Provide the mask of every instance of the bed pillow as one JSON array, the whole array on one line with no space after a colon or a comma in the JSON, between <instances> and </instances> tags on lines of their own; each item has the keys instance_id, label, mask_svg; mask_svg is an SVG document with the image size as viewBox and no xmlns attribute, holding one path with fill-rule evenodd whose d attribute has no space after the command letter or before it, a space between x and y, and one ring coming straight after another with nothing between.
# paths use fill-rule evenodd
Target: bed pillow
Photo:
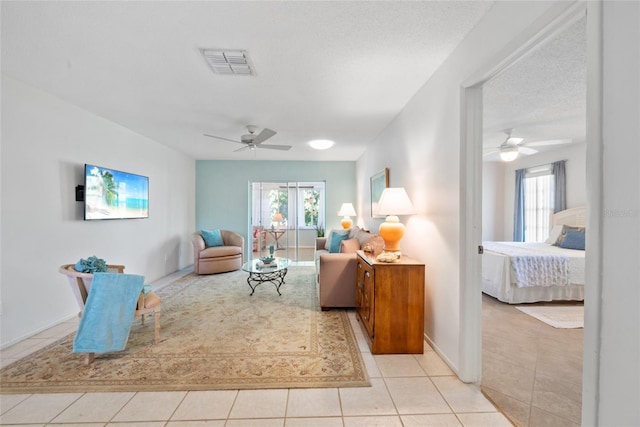
<instances>
[{"instance_id":1,"label":"bed pillow","mask_svg":"<svg viewBox=\"0 0 640 427\"><path fill-rule=\"evenodd\" d=\"M563 229L563 225L555 225L552 229L546 241L545 239L545 243L552 245L555 245L560 237Z\"/></svg>"},{"instance_id":2,"label":"bed pillow","mask_svg":"<svg viewBox=\"0 0 640 427\"><path fill-rule=\"evenodd\" d=\"M583 233L585 232L585 227L563 225L561 233L556 242L556 243L553 244L560 247L562 243L566 236L569 231L573 231Z\"/></svg>"},{"instance_id":3,"label":"bed pillow","mask_svg":"<svg viewBox=\"0 0 640 427\"><path fill-rule=\"evenodd\" d=\"M569 230L564 237L562 241L559 246L563 248L570 249L581 250L585 250L585 233L577 231Z\"/></svg>"},{"instance_id":4,"label":"bed pillow","mask_svg":"<svg viewBox=\"0 0 640 427\"><path fill-rule=\"evenodd\" d=\"M225 246L221 235L221 231L218 229L212 231L206 230L201 230L201 234L205 243L205 246L208 247Z\"/></svg>"},{"instance_id":5,"label":"bed pillow","mask_svg":"<svg viewBox=\"0 0 640 427\"><path fill-rule=\"evenodd\" d=\"M329 247L329 253L339 253L340 251L342 241L347 240L348 238L348 233L340 233L336 231L332 231L330 237L329 242L330 240Z\"/></svg>"}]
</instances>

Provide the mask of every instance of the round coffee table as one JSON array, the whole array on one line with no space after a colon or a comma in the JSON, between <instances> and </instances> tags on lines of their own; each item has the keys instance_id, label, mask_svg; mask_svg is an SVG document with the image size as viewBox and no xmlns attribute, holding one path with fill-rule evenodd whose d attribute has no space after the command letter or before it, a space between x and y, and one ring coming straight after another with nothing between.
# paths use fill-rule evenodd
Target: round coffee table
<instances>
[{"instance_id":1,"label":"round coffee table","mask_svg":"<svg viewBox=\"0 0 640 427\"><path fill-rule=\"evenodd\" d=\"M279 295L281 295L279 290L281 285L285 283L284 279L292 260L285 258L280 258L276 257L270 265L266 265L259 259L255 259L245 263L242 267L242 270L250 273L246 281L252 290L250 295L253 295L258 285L265 283L272 283L275 287Z\"/></svg>"}]
</instances>

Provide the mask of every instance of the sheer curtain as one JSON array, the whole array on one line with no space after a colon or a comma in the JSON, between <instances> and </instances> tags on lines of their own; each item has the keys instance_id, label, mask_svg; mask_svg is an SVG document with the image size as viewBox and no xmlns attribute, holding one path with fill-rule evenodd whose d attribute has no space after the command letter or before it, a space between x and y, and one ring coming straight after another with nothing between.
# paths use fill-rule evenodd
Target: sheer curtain
<instances>
[{"instance_id":1,"label":"sheer curtain","mask_svg":"<svg viewBox=\"0 0 640 427\"><path fill-rule=\"evenodd\" d=\"M519 169L515 171L515 195L514 218L514 225L513 242L522 242L525 238L525 183L526 169Z\"/></svg>"},{"instance_id":2,"label":"sheer curtain","mask_svg":"<svg viewBox=\"0 0 640 427\"><path fill-rule=\"evenodd\" d=\"M555 183L554 188L554 213L562 211L566 209L566 181L565 166L566 160L563 160L552 163L552 174L553 174Z\"/></svg>"}]
</instances>

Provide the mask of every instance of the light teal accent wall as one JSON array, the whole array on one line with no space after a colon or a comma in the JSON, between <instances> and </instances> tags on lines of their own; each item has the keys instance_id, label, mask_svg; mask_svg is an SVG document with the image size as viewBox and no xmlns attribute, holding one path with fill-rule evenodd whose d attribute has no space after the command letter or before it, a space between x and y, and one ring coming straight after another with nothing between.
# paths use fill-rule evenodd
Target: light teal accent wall
<instances>
[{"instance_id":1,"label":"light teal accent wall","mask_svg":"<svg viewBox=\"0 0 640 427\"><path fill-rule=\"evenodd\" d=\"M326 181L326 230L342 227L337 213L342 203L347 202L356 203L356 162L296 161L247 161L197 160L196 165L196 229L208 229L219 228L232 230L241 233L247 242L249 194L249 183L259 181Z\"/></svg>"}]
</instances>

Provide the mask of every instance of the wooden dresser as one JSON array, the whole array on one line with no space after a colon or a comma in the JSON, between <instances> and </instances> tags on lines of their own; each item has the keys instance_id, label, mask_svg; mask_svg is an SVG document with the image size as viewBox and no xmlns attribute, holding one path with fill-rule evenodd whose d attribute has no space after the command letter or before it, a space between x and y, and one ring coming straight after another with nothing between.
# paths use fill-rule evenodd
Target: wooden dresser
<instances>
[{"instance_id":1,"label":"wooden dresser","mask_svg":"<svg viewBox=\"0 0 640 427\"><path fill-rule=\"evenodd\" d=\"M397 263L385 263L376 261L374 256L359 250L357 256L356 281L356 314L366 336L373 354L397 353L423 353L424 337L424 291L425 269L424 264L404 256Z\"/></svg>"}]
</instances>

